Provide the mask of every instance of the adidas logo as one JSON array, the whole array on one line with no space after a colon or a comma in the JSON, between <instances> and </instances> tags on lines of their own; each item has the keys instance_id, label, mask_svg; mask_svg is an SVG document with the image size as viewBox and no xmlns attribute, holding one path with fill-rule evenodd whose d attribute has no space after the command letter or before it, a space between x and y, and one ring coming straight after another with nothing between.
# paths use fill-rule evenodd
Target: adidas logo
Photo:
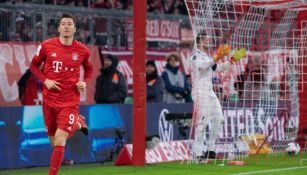
<instances>
[{"instance_id":1,"label":"adidas logo","mask_svg":"<svg viewBox=\"0 0 307 175\"><path fill-rule=\"evenodd\" d=\"M72 129L71 125L70 127L67 128L67 130L71 131Z\"/></svg>"},{"instance_id":2,"label":"adidas logo","mask_svg":"<svg viewBox=\"0 0 307 175\"><path fill-rule=\"evenodd\" d=\"M57 54L55 52L51 54L51 57L57 57Z\"/></svg>"}]
</instances>

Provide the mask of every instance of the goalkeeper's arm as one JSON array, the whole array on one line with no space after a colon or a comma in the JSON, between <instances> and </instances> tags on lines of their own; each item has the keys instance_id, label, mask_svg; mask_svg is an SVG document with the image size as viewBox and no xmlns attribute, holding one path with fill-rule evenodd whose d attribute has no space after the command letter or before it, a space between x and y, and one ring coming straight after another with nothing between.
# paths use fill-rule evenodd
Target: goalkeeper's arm
<instances>
[{"instance_id":1,"label":"goalkeeper's arm","mask_svg":"<svg viewBox=\"0 0 307 175\"><path fill-rule=\"evenodd\" d=\"M246 56L246 49L242 48L240 50L236 49L234 50L234 54L229 61L226 62L218 65L216 64L213 65L212 68L213 71L222 72L229 69L231 63L232 64L233 64L240 60Z\"/></svg>"},{"instance_id":2,"label":"goalkeeper's arm","mask_svg":"<svg viewBox=\"0 0 307 175\"><path fill-rule=\"evenodd\" d=\"M234 53L229 62L232 64L233 64L240 60L246 56L246 49L244 48L240 48L242 49L236 49L235 48Z\"/></svg>"},{"instance_id":3,"label":"goalkeeper's arm","mask_svg":"<svg viewBox=\"0 0 307 175\"><path fill-rule=\"evenodd\" d=\"M229 54L230 52L230 46L227 44L223 44L225 45L221 45L218 47L216 55L214 57L214 61L217 62L225 56Z\"/></svg>"},{"instance_id":4,"label":"goalkeeper's arm","mask_svg":"<svg viewBox=\"0 0 307 175\"><path fill-rule=\"evenodd\" d=\"M230 52L230 46L227 44L223 44L218 47L216 55L213 57L215 62L217 62L225 56L229 54ZM230 66L229 62L225 62L227 63L218 64L220 65L215 64L211 67L213 71L222 72L229 69L229 64Z\"/></svg>"},{"instance_id":5,"label":"goalkeeper's arm","mask_svg":"<svg viewBox=\"0 0 307 175\"><path fill-rule=\"evenodd\" d=\"M216 69L212 69L213 71L222 72L223 72L229 69L230 67L230 65L231 63L227 61L226 62L218 64L216 67Z\"/></svg>"}]
</instances>

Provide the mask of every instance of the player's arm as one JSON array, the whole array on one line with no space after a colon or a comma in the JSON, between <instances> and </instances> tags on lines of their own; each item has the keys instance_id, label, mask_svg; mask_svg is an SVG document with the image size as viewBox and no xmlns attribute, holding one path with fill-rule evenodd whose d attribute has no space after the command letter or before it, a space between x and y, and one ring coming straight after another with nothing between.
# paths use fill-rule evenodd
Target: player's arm
<instances>
[{"instance_id":1,"label":"player's arm","mask_svg":"<svg viewBox=\"0 0 307 175\"><path fill-rule=\"evenodd\" d=\"M202 70L207 70L216 64L214 60L210 59L211 60L196 59L194 61L194 68L196 68Z\"/></svg>"},{"instance_id":2,"label":"player's arm","mask_svg":"<svg viewBox=\"0 0 307 175\"><path fill-rule=\"evenodd\" d=\"M212 68L213 70L218 72L222 72L229 69L231 64L233 64L239 61L246 56L246 49L244 48L240 48L242 49L236 49L235 48L234 53L230 60L218 65L214 65Z\"/></svg>"},{"instance_id":3,"label":"player's arm","mask_svg":"<svg viewBox=\"0 0 307 175\"><path fill-rule=\"evenodd\" d=\"M44 50L44 46L43 48L41 44L40 44L37 49L37 51L33 59L32 58L31 66L30 64L31 71L40 81L44 83L45 87L46 85L47 89L50 89L61 90L61 88L57 85L61 84L57 82L52 80L47 79L40 69L41 64L45 61L46 57L46 54Z\"/></svg>"},{"instance_id":4,"label":"player's arm","mask_svg":"<svg viewBox=\"0 0 307 175\"><path fill-rule=\"evenodd\" d=\"M220 45L217 50L217 53L214 55L212 60L208 60L198 59L193 58L193 60L197 60L195 62L196 67L200 68L198 69L202 69L206 70L210 68L212 68L212 70L216 70L217 69L217 65L216 63L221 59L230 53L230 46L226 44L222 45Z\"/></svg>"},{"instance_id":5,"label":"player's arm","mask_svg":"<svg viewBox=\"0 0 307 175\"><path fill-rule=\"evenodd\" d=\"M222 72L223 72L229 69L230 68L230 64L232 64L228 61L225 62L217 65L216 65L212 67L213 71ZM215 70L214 68L215 66Z\"/></svg>"},{"instance_id":6,"label":"player's arm","mask_svg":"<svg viewBox=\"0 0 307 175\"><path fill-rule=\"evenodd\" d=\"M93 73L93 68L92 64L90 60L90 52L91 51L87 50L86 57L87 58L82 61L82 65L84 69L84 80L85 82L89 81L89 80L91 77Z\"/></svg>"},{"instance_id":7,"label":"player's arm","mask_svg":"<svg viewBox=\"0 0 307 175\"><path fill-rule=\"evenodd\" d=\"M214 58L215 62L217 62L221 59L226 56L230 53L230 49L231 49L229 45L227 44L222 44L224 45L220 45L217 50L216 55L215 53Z\"/></svg>"},{"instance_id":8,"label":"player's arm","mask_svg":"<svg viewBox=\"0 0 307 175\"><path fill-rule=\"evenodd\" d=\"M84 81L79 81L76 85L79 92L83 92L85 90L86 86L86 82L88 82L91 77L93 73L93 67L90 61L89 55L88 53L88 58L83 61L82 64L82 65L84 69Z\"/></svg>"},{"instance_id":9,"label":"player's arm","mask_svg":"<svg viewBox=\"0 0 307 175\"><path fill-rule=\"evenodd\" d=\"M246 57L246 49L244 48L240 48L242 49L236 49L235 48L234 53L229 62L232 64L233 64L239 61L245 57Z\"/></svg>"},{"instance_id":10,"label":"player's arm","mask_svg":"<svg viewBox=\"0 0 307 175\"><path fill-rule=\"evenodd\" d=\"M42 82L44 82L46 79L45 75L44 75L40 69L41 64L45 61L46 57L45 51L44 50L41 44L40 44L37 49L36 53L33 58L30 66L31 72Z\"/></svg>"}]
</instances>

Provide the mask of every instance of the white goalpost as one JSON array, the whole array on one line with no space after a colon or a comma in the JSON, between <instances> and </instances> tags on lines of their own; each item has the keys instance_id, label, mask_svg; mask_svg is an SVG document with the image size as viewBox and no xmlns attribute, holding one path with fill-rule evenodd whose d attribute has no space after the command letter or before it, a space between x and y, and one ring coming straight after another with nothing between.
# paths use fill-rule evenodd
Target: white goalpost
<instances>
[{"instance_id":1,"label":"white goalpost","mask_svg":"<svg viewBox=\"0 0 307 175\"><path fill-rule=\"evenodd\" d=\"M215 146L217 157L231 160L244 158L251 154L265 153L269 155L284 154L287 149L289 143L296 142L298 137L300 109L299 93L303 91L304 75L307 35L307 29L305 23L306 17L299 17L301 13L306 13L307 5L299 1L288 0L185 0L194 34L194 39L204 31L214 38L210 49L213 54L221 44L227 43L232 49L239 48L245 48L247 52L246 58L231 66L228 71L221 73L214 73L212 78L214 90L218 97L223 108L224 122ZM206 151L210 133L210 128L215 127L209 124L205 135L203 151ZM221 62L228 60L231 56L226 57Z\"/></svg>"}]
</instances>

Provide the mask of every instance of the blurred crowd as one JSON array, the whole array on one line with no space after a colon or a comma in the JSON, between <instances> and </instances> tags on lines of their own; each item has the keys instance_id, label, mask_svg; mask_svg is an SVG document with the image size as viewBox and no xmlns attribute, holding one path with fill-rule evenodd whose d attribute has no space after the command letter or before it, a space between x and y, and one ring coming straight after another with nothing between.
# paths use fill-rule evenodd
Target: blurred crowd
<instances>
[{"instance_id":1,"label":"blurred crowd","mask_svg":"<svg viewBox=\"0 0 307 175\"><path fill-rule=\"evenodd\" d=\"M38 42L52 37L57 36L57 25L58 14L53 11L49 11L44 14L40 13L39 10L30 11L21 9L17 11L13 11L2 9L0 7L0 41L31 42ZM113 48L113 47L120 48L129 48L129 33L132 27L131 23L129 18L122 17L108 16L103 16L95 14L86 14L78 13L76 16L78 21L77 26L78 30L75 38L86 44L90 44ZM118 11L116 13L121 14L121 9L123 14L125 10L132 10L132 0L43 0L0 0L0 3L12 4L31 3L55 5L64 5L68 7L74 6L83 7L109 9L114 9ZM187 14L186 8L184 2L180 0L148 0L148 12L159 14ZM149 43L148 47L157 47L157 43ZM164 44L162 48L166 48ZM43 14L45 18L43 20Z\"/></svg>"},{"instance_id":2,"label":"blurred crowd","mask_svg":"<svg viewBox=\"0 0 307 175\"><path fill-rule=\"evenodd\" d=\"M174 52L166 56L166 64L164 69L159 75L155 60L147 60L146 65L147 103L187 103L192 102L191 93L191 81L188 74L187 76L182 70L182 63L179 54ZM101 104L122 103L129 104L133 103L133 99L128 93L128 86L126 78L123 73L118 70L118 66L119 60L117 56L108 54L101 57L102 66L100 70L100 73L96 79L94 99L97 104ZM20 79L18 82L19 90L19 98L23 106L24 105L37 105L41 104L42 100L39 96L42 88L42 83L32 74L29 68Z\"/></svg>"},{"instance_id":3,"label":"blurred crowd","mask_svg":"<svg viewBox=\"0 0 307 175\"><path fill-rule=\"evenodd\" d=\"M166 63L164 71L158 74L157 68L154 60L148 60L146 66L147 100L154 103L179 103L192 102L191 95L191 77L182 71L182 62L180 56L176 53L172 53L166 57ZM29 13L21 11L16 12L4 11L0 11L0 41L6 41L25 42L32 41L39 42L45 39L58 36L57 27L57 21L58 17L54 13L48 15L44 24L42 17L34 13ZM121 46L127 46L128 38L127 28L129 28L129 21L124 18L111 18L103 16L84 15L80 14L75 16L77 17L77 31L75 38L83 43L111 47L117 44ZM124 103L128 98L127 87L127 83L124 76L116 69L119 60L114 56L109 55L102 58L102 64L110 64L108 70L106 66L101 69L101 73L97 79L95 99L96 103ZM85 7L108 9L132 10L132 0L38 0L0 0L0 3L32 3L58 5ZM148 12L159 14L187 14L186 8L183 0L147 0L147 4ZM225 101L228 97L221 86L221 80L217 79L213 79L214 83L214 89L221 101ZM119 87L118 91L111 91L117 94L112 97L110 92L104 89L114 89L114 87ZM168 47L160 47L153 43L148 42L148 47L166 48ZM237 84L237 89L242 89L241 84ZM107 92L104 94L99 92ZM164 42L165 46L168 43Z\"/></svg>"},{"instance_id":4,"label":"blurred crowd","mask_svg":"<svg viewBox=\"0 0 307 175\"><path fill-rule=\"evenodd\" d=\"M229 92L229 87L225 87L223 81L222 77L215 75L212 77L213 88L220 102L233 102L243 100L246 102L254 101L269 96L284 99L289 99L288 87L285 83L287 78L283 76L278 80L274 80L269 83L266 79L270 78L266 74L268 68L267 64L256 59L248 62L244 72L236 77L233 84L235 94ZM146 60L146 67L147 103L189 103L193 102L191 94L192 84L191 76L187 73L183 71L183 66L182 59L179 54L175 52L172 52L165 56L165 65L161 71L158 67L155 60ZM107 55L101 55L101 67L100 72L96 78L94 100L98 104L122 103L129 104L133 103L133 97L128 92L129 89L126 76L117 68L120 60L116 55L105 54ZM36 105L41 103L37 100L37 91L41 89L41 84L28 69L18 82L19 88L19 97L23 105ZM280 87L280 89L273 88L276 86Z\"/></svg>"},{"instance_id":5,"label":"blurred crowd","mask_svg":"<svg viewBox=\"0 0 307 175\"><path fill-rule=\"evenodd\" d=\"M125 10L132 10L133 6L133 0L0 0L0 3L13 3L11 4L20 3L34 3L41 4L60 5L69 6L82 7L97 8L104 9ZM150 12L160 14L176 14L187 15L187 11L183 0L147 0L147 6L148 12Z\"/></svg>"}]
</instances>

